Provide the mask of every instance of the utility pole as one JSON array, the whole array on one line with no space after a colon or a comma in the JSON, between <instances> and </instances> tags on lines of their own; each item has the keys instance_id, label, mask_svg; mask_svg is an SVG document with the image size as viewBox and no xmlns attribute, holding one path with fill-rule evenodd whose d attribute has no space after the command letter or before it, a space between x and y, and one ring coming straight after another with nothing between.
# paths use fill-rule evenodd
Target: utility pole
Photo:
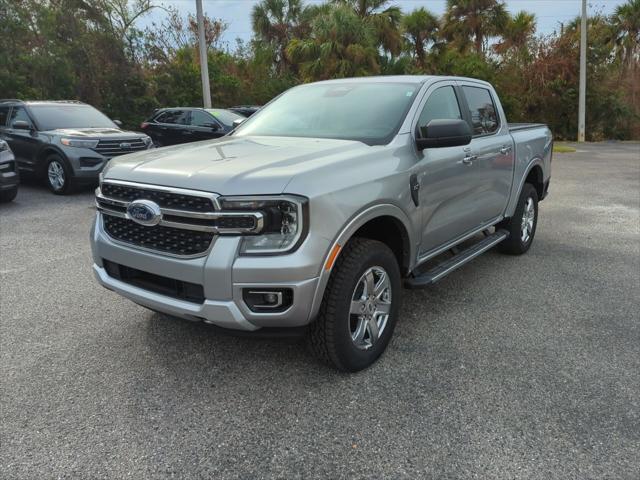
<instances>
[{"instance_id":1,"label":"utility pole","mask_svg":"<svg viewBox=\"0 0 640 480\"><path fill-rule=\"evenodd\" d=\"M196 0L197 20L198 28L199 50L201 75L203 95L204 108L212 108L211 99L210 86L209 82L207 48L205 41L204 22L204 18L202 0Z\"/></svg>"},{"instance_id":2,"label":"utility pole","mask_svg":"<svg viewBox=\"0 0 640 480\"><path fill-rule=\"evenodd\" d=\"M578 131L578 142L585 142L585 121L586 99L586 71L587 37L587 4L586 0L582 0L581 32L580 33L580 68L579 91L579 108Z\"/></svg>"}]
</instances>

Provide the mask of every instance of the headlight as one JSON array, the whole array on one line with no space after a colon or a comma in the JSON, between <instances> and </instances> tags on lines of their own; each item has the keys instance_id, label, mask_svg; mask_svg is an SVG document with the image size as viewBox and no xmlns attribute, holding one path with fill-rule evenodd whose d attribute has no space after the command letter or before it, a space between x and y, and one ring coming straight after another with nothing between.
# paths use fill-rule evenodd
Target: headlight
<instances>
[{"instance_id":1,"label":"headlight","mask_svg":"<svg viewBox=\"0 0 640 480\"><path fill-rule=\"evenodd\" d=\"M66 146L93 149L98 145L99 140L86 140L76 139L62 138L61 143Z\"/></svg>"},{"instance_id":2,"label":"headlight","mask_svg":"<svg viewBox=\"0 0 640 480\"><path fill-rule=\"evenodd\" d=\"M4 151L9 149L7 142L3 141L5 140L0 140L0 151Z\"/></svg>"},{"instance_id":3,"label":"headlight","mask_svg":"<svg viewBox=\"0 0 640 480\"><path fill-rule=\"evenodd\" d=\"M244 212L260 212L263 217L263 226L259 233L243 236L240 253L246 255L277 254L289 252L297 248L304 238L307 228L307 199L303 197L291 196L276 196L272 197L224 197L219 199L223 211Z\"/></svg>"}]
</instances>

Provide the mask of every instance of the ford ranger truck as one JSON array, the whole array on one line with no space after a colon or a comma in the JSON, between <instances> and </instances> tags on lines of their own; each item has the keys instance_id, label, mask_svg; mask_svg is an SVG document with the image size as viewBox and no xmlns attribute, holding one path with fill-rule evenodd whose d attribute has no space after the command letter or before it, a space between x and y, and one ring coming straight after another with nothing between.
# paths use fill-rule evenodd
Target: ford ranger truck
<instances>
[{"instance_id":1,"label":"ford ranger truck","mask_svg":"<svg viewBox=\"0 0 640 480\"><path fill-rule=\"evenodd\" d=\"M96 194L97 214L91 233L94 272L99 283L138 304L169 315L247 332L303 329L312 352L341 371L358 371L372 364L385 350L398 320L404 288L425 288L494 246L509 254L524 254L531 246L537 229L538 203L548 194L553 138L547 126L532 124L508 125L497 94L489 83L468 78L429 76L391 76L332 80L298 86L275 98L229 135L219 139L135 153L115 158L105 167Z\"/></svg>"}]
</instances>

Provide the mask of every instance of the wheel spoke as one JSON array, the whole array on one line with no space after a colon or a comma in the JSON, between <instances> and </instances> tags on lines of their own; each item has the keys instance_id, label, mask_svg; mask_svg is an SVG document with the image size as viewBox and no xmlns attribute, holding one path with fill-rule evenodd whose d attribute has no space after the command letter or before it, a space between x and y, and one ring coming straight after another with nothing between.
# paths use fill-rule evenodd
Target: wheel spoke
<instances>
[{"instance_id":1,"label":"wheel spoke","mask_svg":"<svg viewBox=\"0 0 640 480\"><path fill-rule=\"evenodd\" d=\"M383 294L387 289L389 284L388 278L386 273L383 273L380 277L378 281L375 286L373 293L376 298L380 299Z\"/></svg>"},{"instance_id":2,"label":"wheel spoke","mask_svg":"<svg viewBox=\"0 0 640 480\"><path fill-rule=\"evenodd\" d=\"M379 314L383 315L387 315L390 313L391 309L391 303L378 303L376 307L376 313Z\"/></svg>"},{"instance_id":3,"label":"wheel spoke","mask_svg":"<svg viewBox=\"0 0 640 480\"><path fill-rule=\"evenodd\" d=\"M370 270L366 272L364 280L365 282L365 292L364 292L366 296L372 295L375 289L375 280L374 276L373 271L371 268Z\"/></svg>"},{"instance_id":4,"label":"wheel spoke","mask_svg":"<svg viewBox=\"0 0 640 480\"><path fill-rule=\"evenodd\" d=\"M380 333L376 317L374 316L370 316L367 322L367 329L369 333L369 339L372 345L376 342L380 335Z\"/></svg>"},{"instance_id":5,"label":"wheel spoke","mask_svg":"<svg viewBox=\"0 0 640 480\"><path fill-rule=\"evenodd\" d=\"M362 316L358 321L356 329L352 334L352 339L356 345L360 346L364 341L364 337L367 330L367 321Z\"/></svg>"},{"instance_id":6,"label":"wheel spoke","mask_svg":"<svg viewBox=\"0 0 640 480\"><path fill-rule=\"evenodd\" d=\"M365 305L363 299L356 299L358 300L353 300L351 301L350 314L358 315L362 315L364 311Z\"/></svg>"}]
</instances>

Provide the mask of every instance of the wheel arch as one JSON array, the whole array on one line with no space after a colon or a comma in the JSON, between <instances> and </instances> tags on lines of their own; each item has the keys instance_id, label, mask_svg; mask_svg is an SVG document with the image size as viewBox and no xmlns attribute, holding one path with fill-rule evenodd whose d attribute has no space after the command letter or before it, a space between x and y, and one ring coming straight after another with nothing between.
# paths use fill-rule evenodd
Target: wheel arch
<instances>
[{"instance_id":1,"label":"wheel arch","mask_svg":"<svg viewBox=\"0 0 640 480\"><path fill-rule=\"evenodd\" d=\"M66 160L66 156L63 151L55 146L51 145L47 145L40 150L37 154L36 159L36 169L38 174L44 174L46 166L46 160L50 155L55 154L59 155Z\"/></svg>"},{"instance_id":2,"label":"wheel arch","mask_svg":"<svg viewBox=\"0 0 640 480\"><path fill-rule=\"evenodd\" d=\"M536 190L540 199L544 190L544 162L542 158L536 157L529 164L520 178L515 194L511 196L508 207L505 213L505 218L510 218L514 213L520 196L525 183L529 183L533 180L533 185L536 189Z\"/></svg>"},{"instance_id":3,"label":"wheel arch","mask_svg":"<svg viewBox=\"0 0 640 480\"><path fill-rule=\"evenodd\" d=\"M384 204L367 208L354 216L338 234L332 243L323 260L318 283L314 296L310 313L310 322L317 316L332 269L335 262L335 257L327 269L327 263L331 254L336 248L340 248L337 257L350 239L356 237L367 238L380 241L390 247L399 263L401 272L404 276L410 271L415 254L415 244L412 240L410 232L412 231L410 219L398 206L391 204Z\"/></svg>"}]
</instances>

